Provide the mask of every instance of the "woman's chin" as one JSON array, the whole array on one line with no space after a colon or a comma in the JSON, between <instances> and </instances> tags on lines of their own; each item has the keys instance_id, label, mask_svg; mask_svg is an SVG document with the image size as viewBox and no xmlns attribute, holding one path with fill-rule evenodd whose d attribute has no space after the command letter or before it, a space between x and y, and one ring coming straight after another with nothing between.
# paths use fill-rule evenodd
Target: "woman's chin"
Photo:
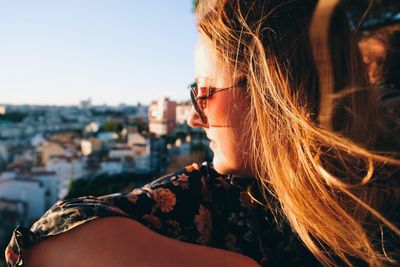
<instances>
[{"instance_id":1,"label":"woman's chin","mask_svg":"<svg viewBox=\"0 0 400 267\"><path fill-rule=\"evenodd\" d=\"M219 158L214 155L213 160L213 166L216 171L220 174L224 174L223 175L230 173L227 171L226 164L223 163Z\"/></svg>"},{"instance_id":2,"label":"woman's chin","mask_svg":"<svg viewBox=\"0 0 400 267\"><path fill-rule=\"evenodd\" d=\"M217 172L222 175L233 174L231 175L244 176L253 176L252 173L249 168L245 167L243 164L237 163L230 161L228 161L219 157L214 154L213 161L213 166L216 172Z\"/></svg>"},{"instance_id":3,"label":"woman's chin","mask_svg":"<svg viewBox=\"0 0 400 267\"><path fill-rule=\"evenodd\" d=\"M216 171L220 174L225 175L230 174L234 174L238 172L238 171L232 164L228 164L229 162L214 155L213 162L213 166Z\"/></svg>"}]
</instances>

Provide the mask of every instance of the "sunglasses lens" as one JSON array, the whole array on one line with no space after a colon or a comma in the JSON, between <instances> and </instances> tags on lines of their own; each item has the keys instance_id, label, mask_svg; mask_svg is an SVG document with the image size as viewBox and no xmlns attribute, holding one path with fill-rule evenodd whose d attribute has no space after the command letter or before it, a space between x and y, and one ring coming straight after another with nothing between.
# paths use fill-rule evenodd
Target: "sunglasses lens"
<instances>
[{"instance_id":1,"label":"sunglasses lens","mask_svg":"<svg viewBox=\"0 0 400 267\"><path fill-rule=\"evenodd\" d=\"M204 113L197 100L196 99L196 88L192 88L192 91L191 89L190 93L192 104L195 110L204 124L207 124L207 119ZM199 101L203 101L205 100L201 100Z\"/></svg>"}]
</instances>

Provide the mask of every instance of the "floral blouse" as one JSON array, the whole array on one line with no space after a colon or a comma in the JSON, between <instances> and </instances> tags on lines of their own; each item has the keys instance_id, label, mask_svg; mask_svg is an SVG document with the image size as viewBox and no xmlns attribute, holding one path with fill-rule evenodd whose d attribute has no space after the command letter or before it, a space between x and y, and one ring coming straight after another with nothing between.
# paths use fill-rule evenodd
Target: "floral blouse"
<instances>
[{"instance_id":1,"label":"floral blouse","mask_svg":"<svg viewBox=\"0 0 400 267\"><path fill-rule=\"evenodd\" d=\"M49 237L61 234L73 228L93 220L110 216L121 216L131 218L159 233L168 237L186 242L219 248L243 254L254 259L263 266L320 266L317 260L302 244L288 226L278 226L270 211L253 199L261 199L257 179L231 176L222 176L215 171L209 163L204 163L199 167L196 163L172 174L160 178L140 188L135 189L128 193L119 193L98 197L89 196L59 201L52 207L29 229L21 226L16 228L6 251L6 260L9 266L24 266L22 256L25 249L35 245Z\"/></svg>"}]
</instances>

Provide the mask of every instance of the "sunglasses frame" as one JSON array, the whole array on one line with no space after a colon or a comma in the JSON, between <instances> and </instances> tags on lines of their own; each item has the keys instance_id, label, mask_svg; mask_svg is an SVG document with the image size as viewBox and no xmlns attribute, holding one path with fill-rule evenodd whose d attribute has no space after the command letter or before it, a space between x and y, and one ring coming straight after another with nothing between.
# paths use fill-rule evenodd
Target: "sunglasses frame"
<instances>
[{"instance_id":1,"label":"sunglasses frame","mask_svg":"<svg viewBox=\"0 0 400 267\"><path fill-rule=\"evenodd\" d=\"M204 87L198 87L196 82L195 82L188 86L190 93L192 104L196 112L199 116L203 124L207 127L209 127L207 116L205 115L204 110L208 98L216 94L216 93L235 88L241 88L245 86L247 82L245 79L242 79L235 85L223 88L219 88L210 86ZM198 96L199 91L200 92L200 96ZM201 101L205 101L201 103L199 103L199 102Z\"/></svg>"}]
</instances>

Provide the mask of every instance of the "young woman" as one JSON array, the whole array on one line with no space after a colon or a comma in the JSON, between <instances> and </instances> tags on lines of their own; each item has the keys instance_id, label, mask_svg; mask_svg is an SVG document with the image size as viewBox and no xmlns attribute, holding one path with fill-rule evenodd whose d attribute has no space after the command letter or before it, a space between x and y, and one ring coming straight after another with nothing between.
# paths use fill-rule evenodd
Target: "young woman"
<instances>
[{"instance_id":1,"label":"young woman","mask_svg":"<svg viewBox=\"0 0 400 267\"><path fill-rule=\"evenodd\" d=\"M353 266L395 264L400 232L398 226L399 190L395 155L372 152L385 149L378 139L381 130L376 98L368 87L354 39L337 1L323 0L318 2L307 0L276 1L202 0L197 8L199 39L196 49L196 83L190 91L194 106L189 121L190 126L203 128L211 141L210 146L214 153L213 163L194 164L127 194L116 194L100 197L85 197L58 202L30 229L18 227L6 251L7 260L10 266L107 266L255 266L318 266ZM383 208L382 203L392 203Z\"/></svg>"}]
</instances>

